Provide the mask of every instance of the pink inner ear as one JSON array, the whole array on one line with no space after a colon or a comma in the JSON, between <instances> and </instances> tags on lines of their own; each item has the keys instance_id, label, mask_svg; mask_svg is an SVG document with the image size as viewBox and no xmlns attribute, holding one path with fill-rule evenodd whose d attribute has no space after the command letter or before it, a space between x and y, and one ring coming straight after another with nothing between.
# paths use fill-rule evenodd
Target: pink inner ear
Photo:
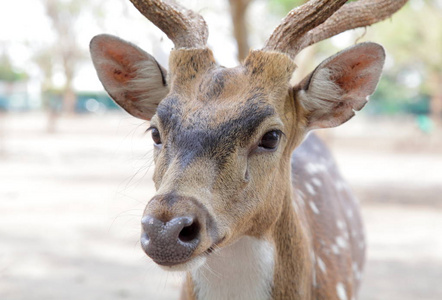
<instances>
[{"instance_id":1,"label":"pink inner ear","mask_svg":"<svg viewBox=\"0 0 442 300\"><path fill-rule=\"evenodd\" d=\"M345 72L342 72L340 77L336 79L336 84L347 93L355 89L359 89L362 86L368 83L371 79L365 74L364 76L364 69L368 68L371 63L369 60L361 60L349 65L345 68Z\"/></svg>"},{"instance_id":2,"label":"pink inner ear","mask_svg":"<svg viewBox=\"0 0 442 300\"><path fill-rule=\"evenodd\" d=\"M93 38L90 45L90 49L93 61L99 78L106 90L113 99L118 104L129 113L141 119L149 120L155 112L158 104L165 96L168 92L168 89L164 82L164 77L165 71L161 68L153 57L136 46L130 43L113 36L107 35L100 35Z\"/></svg>"},{"instance_id":3,"label":"pink inner ear","mask_svg":"<svg viewBox=\"0 0 442 300\"><path fill-rule=\"evenodd\" d=\"M381 71L382 65L379 65L379 61L384 61L379 55L379 52L374 52L366 51L369 53L344 53L344 59L340 59L341 65L333 66L330 68L335 69L333 81L340 87L344 93L346 99L353 99L352 109L359 110L366 104L366 97L372 94L376 87L379 77Z\"/></svg>"},{"instance_id":4,"label":"pink inner ear","mask_svg":"<svg viewBox=\"0 0 442 300\"><path fill-rule=\"evenodd\" d=\"M309 128L328 127L333 127L343 123L349 119L367 103L368 97L374 92L381 73L385 55L382 47L376 44L370 43L363 43L343 51L325 61L315 70L310 79L304 93L299 93L305 107L309 113Z\"/></svg>"},{"instance_id":5,"label":"pink inner ear","mask_svg":"<svg viewBox=\"0 0 442 300\"><path fill-rule=\"evenodd\" d=\"M355 47L355 51L350 51L342 53L342 57L337 57L331 60L328 65L333 69L335 69L335 82L344 92L353 97L365 97L373 93L380 75L383 63L383 52L381 52L379 48L371 48L370 45L366 45L364 51L357 51L359 47Z\"/></svg>"},{"instance_id":6,"label":"pink inner ear","mask_svg":"<svg viewBox=\"0 0 442 300\"><path fill-rule=\"evenodd\" d=\"M121 49L122 47L120 45L116 45L116 43L108 43L103 52L104 57L114 62L109 68L106 68L106 72L108 72L108 76L112 76L118 83L123 84L132 79L136 76L136 70L133 66L134 59L138 60L142 60L144 58L142 56L131 48Z\"/></svg>"},{"instance_id":7,"label":"pink inner ear","mask_svg":"<svg viewBox=\"0 0 442 300\"><path fill-rule=\"evenodd\" d=\"M91 50L93 57L99 58L98 62L103 71L106 75L108 79L113 78L117 84L125 84L128 80L133 79L136 75L136 69L134 66L134 62L145 60L147 58L145 53L132 44L125 42L115 37L105 35L103 36L98 36L93 39L93 44L91 44Z\"/></svg>"},{"instance_id":8,"label":"pink inner ear","mask_svg":"<svg viewBox=\"0 0 442 300\"><path fill-rule=\"evenodd\" d=\"M107 72L111 73L109 75L113 77L118 83L122 84L126 84L127 82L135 77L134 71L132 71L128 68L124 68L124 66L116 66L114 67L113 67L107 71Z\"/></svg>"}]
</instances>

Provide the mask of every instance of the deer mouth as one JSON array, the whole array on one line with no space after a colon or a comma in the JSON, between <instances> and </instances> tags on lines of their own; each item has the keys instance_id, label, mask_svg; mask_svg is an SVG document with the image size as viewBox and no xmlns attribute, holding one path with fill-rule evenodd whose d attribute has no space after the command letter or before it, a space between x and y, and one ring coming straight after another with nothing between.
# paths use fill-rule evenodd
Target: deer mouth
<instances>
[{"instance_id":1,"label":"deer mouth","mask_svg":"<svg viewBox=\"0 0 442 300\"><path fill-rule=\"evenodd\" d=\"M163 269L169 271L188 271L197 269L203 265L204 265L208 256L215 252L219 249L218 245L224 241L226 237L224 237L219 240L211 245L211 246L201 253L194 256L188 259L179 262L173 261L158 261L152 260L157 264Z\"/></svg>"}]
</instances>

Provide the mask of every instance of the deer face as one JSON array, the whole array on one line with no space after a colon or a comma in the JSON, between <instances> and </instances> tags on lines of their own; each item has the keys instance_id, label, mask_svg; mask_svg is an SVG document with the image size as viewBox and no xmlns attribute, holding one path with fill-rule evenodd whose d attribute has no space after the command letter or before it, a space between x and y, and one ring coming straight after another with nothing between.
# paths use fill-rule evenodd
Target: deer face
<instances>
[{"instance_id":1,"label":"deer face","mask_svg":"<svg viewBox=\"0 0 442 300\"><path fill-rule=\"evenodd\" d=\"M288 91L288 76L282 80L280 72L272 78L277 81L270 87L266 79L275 66L270 64L270 71L262 65L246 61L244 65L230 69L219 67L212 61L206 64L203 60L210 60L211 56L192 55L192 60L198 60L197 65L207 66L191 74L173 74L170 93L159 105L156 113L151 120L151 126L156 144L154 153L156 165L154 179L157 189L157 194L146 207L145 215L167 222L185 216L187 223L175 237L180 245L185 240L191 240L192 246L182 248L190 255L185 259L204 256L214 248L229 244L242 235L262 235L277 218L281 204L276 202L270 203L266 200L279 192L282 179L281 164L289 160L283 158L291 129L284 107ZM181 65L188 51L178 51L172 54L171 65L175 66L178 59ZM292 62L281 54L274 54L283 62L293 66ZM148 245L144 250L155 259ZM171 72L177 72L175 67L171 67ZM189 235L184 234L188 229Z\"/></svg>"},{"instance_id":2,"label":"deer face","mask_svg":"<svg viewBox=\"0 0 442 300\"><path fill-rule=\"evenodd\" d=\"M275 52L252 51L242 65L230 69L217 66L209 49L174 50L171 54L168 73L151 56L135 46L114 37L103 35L95 38L91 43L91 51L98 74L106 89L116 102L134 116L149 120L154 146L155 173L153 178L158 193L147 203L142 220L143 230L141 240L144 251L158 264L174 269L186 268L201 264L214 249L228 245L245 235L264 238L281 211L284 194L290 191L290 154L311 128L337 126L352 117L355 110L361 109L374 89L381 72L384 56L382 48L375 44L363 44L342 52L325 61L310 75L294 88L288 84L296 66L287 55Z\"/></svg>"}]
</instances>

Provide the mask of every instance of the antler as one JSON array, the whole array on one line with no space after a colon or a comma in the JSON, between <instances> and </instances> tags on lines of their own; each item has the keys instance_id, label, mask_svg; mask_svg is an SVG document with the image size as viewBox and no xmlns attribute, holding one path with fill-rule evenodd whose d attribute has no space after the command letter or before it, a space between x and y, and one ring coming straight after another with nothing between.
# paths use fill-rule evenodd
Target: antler
<instances>
[{"instance_id":1,"label":"antler","mask_svg":"<svg viewBox=\"0 0 442 300\"><path fill-rule=\"evenodd\" d=\"M372 25L389 17L405 5L408 0L394 0L390 1L380 0L359 0L359 1L346 4L334 14L325 22L312 30L305 35L299 48L299 51L313 44L348 30Z\"/></svg>"},{"instance_id":2,"label":"antler","mask_svg":"<svg viewBox=\"0 0 442 300\"><path fill-rule=\"evenodd\" d=\"M348 0L312 0L290 11L288 15L283 19L281 23L274 31L266 43L263 49L269 51L274 50L288 54L293 57L298 53L293 51L297 43L307 32L316 27L325 21Z\"/></svg>"},{"instance_id":3,"label":"antler","mask_svg":"<svg viewBox=\"0 0 442 300\"><path fill-rule=\"evenodd\" d=\"M312 0L301 6L292 10L275 30L267 42L263 50L274 50L286 53L293 58L303 49L308 46L348 30L371 25L387 18L401 8L408 0L361 0L343 5L346 1L332 0ZM292 25L294 29L290 29Z\"/></svg>"},{"instance_id":4,"label":"antler","mask_svg":"<svg viewBox=\"0 0 442 300\"><path fill-rule=\"evenodd\" d=\"M161 30L174 42L175 48L203 48L206 46L208 35L208 28L203 18L198 14L181 6L172 0L130 0L138 10Z\"/></svg>"}]
</instances>

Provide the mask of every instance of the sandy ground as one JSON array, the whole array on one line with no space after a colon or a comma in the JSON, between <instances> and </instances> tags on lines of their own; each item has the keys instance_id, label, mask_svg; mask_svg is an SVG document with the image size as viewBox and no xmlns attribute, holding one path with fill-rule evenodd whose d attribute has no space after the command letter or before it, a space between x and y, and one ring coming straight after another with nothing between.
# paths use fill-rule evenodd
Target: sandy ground
<instances>
[{"instance_id":1,"label":"sandy ground","mask_svg":"<svg viewBox=\"0 0 442 300\"><path fill-rule=\"evenodd\" d=\"M146 125L126 115L84 116L60 120L57 134L45 134L45 118L42 114L0 116L0 300L37 299L176 299L179 292L181 274L164 273L145 256L139 246L140 216L145 204L152 194L151 171L150 138L143 134ZM442 137L424 136L417 132L412 121L370 121L363 118L325 135L334 152L344 174L361 200L369 242L368 260L360 297L364 300L379 299L400 300L423 299L442 300L442 146Z\"/></svg>"}]
</instances>

